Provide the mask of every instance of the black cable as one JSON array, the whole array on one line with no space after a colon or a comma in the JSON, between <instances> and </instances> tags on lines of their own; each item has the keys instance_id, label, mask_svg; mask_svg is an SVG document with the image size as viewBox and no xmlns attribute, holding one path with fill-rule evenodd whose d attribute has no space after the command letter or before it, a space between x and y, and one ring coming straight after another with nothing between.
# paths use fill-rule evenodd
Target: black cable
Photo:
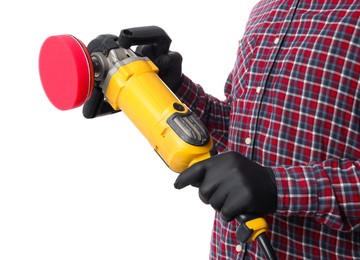
<instances>
[{"instance_id":1,"label":"black cable","mask_svg":"<svg viewBox=\"0 0 360 260\"><path fill-rule=\"evenodd\" d=\"M277 258L274 250L268 238L267 237L265 232L261 234L256 238L256 240L260 246L262 250L262 251L265 255L268 260L277 260Z\"/></svg>"}]
</instances>

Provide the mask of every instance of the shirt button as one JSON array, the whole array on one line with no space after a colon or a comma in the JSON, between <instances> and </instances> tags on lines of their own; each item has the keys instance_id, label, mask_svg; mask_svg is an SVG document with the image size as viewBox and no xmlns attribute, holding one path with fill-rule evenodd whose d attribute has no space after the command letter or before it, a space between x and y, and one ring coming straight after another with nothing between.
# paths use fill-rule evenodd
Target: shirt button
<instances>
[{"instance_id":1,"label":"shirt button","mask_svg":"<svg viewBox=\"0 0 360 260\"><path fill-rule=\"evenodd\" d=\"M236 247L236 251L239 252L242 250L242 246L241 245L237 245Z\"/></svg>"},{"instance_id":2,"label":"shirt button","mask_svg":"<svg viewBox=\"0 0 360 260\"><path fill-rule=\"evenodd\" d=\"M250 139L249 137L245 139L245 144L250 145L251 143L251 137Z\"/></svg>"},{"instance_id":3,"label":"shirt button","mask_svg":"<svg viewBox=\"0 0 360 260\"><path fill-rule=\"evenodd\" d=\"M261 91L261 87L257 87L256 89L256 93L259 94Z\"/></svg>"},{"instance_id":4,"label":"shirt button","mask_svg":"<svg viewBox=\"0 0 360 260\"><path fill-rule=\"evenodd\" d=\"M277 38L275 38L274 43L276 46L279 42L280 38L278 36Z\"/></svg>"}]
</instances>

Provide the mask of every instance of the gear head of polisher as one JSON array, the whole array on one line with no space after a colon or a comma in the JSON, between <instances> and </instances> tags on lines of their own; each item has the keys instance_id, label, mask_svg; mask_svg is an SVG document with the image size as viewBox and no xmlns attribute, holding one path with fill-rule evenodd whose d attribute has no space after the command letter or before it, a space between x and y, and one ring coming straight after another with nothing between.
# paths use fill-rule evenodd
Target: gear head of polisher
<instances>
[{"instance_id":1,"label":"gear head of polisher","mask_svg":"<svg viewBox=\"0 0 360 260\"><path fill-rule=\"evenodd\" d=\"M44 42L40 50L39 59L39 69L41 82L46 95L52 104L57 108L61 110L67 110L81 106L89 97L92 91L94 84L94 70L90 55L85 45L79 40L71 35L55 35L47 38Z\"/></svg>"}]
</instances>

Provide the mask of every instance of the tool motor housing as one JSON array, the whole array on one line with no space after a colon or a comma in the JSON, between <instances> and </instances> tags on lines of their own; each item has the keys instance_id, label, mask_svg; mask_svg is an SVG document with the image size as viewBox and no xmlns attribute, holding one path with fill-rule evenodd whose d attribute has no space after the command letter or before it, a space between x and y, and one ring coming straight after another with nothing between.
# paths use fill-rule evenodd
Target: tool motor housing
<instances>
[{"instance_id":1,"label":"tool motor housing","mask_svg":"<svg viewBox=\"0 0 360 260\"><path fill-rule=\"evenodd\" d=\"M147 139L153 148L173 171L177 172L181 172L197 162L210 157L213 143L207 130L200 121L171 91L158 76L158 68L147 58L137 57L133 54L125 59L114 63L113 67L109 69L102 86L105 96L107 100L114 110L120 110L125 114ZM93 59L96 57L109 58L102 55L96 54L92 54ZM121 50L115 49L109 53Z\"/></svg>"}]
</instances>

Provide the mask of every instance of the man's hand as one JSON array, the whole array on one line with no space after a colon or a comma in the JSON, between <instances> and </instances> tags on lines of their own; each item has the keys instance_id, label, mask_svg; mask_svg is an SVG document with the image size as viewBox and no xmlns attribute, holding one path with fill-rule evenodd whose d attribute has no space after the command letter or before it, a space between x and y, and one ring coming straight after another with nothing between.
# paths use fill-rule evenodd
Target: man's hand
<instances>
[{"instance_id":1,"label":"man's hand","mask_svg":"<svg viewBox=\"0 0 360 260\"><path fill-rule=\"evenodd\" d=\"M225 221L230 221L241 214L264 214L276 212L277 200L277 192L276 183L273 171L269 168L261 166L255 162L248 159L239 153L235 152L228 152L220 154L198 163L189 168L179 175L174 184L175 188L181 189L189 185L199 187L199 198L206 204L210 204L213 208L221 213L222 217Z\"/></svg>"},{"instance_id":2,"label":"man's hand","mask_svg":"<svg viewBox=\"0 0 360 260\"><path fill-rule=\"evenodd\" d=\"M160 46L154 44L151 45L141 45L136 48L136 53L142 56L148 57L159 69L159 76L170 89L174 92L180 87L183 79L182 74L182 56L177 52L170 51L164 54L160 54Z\"/></svg>"}]
</instances>

